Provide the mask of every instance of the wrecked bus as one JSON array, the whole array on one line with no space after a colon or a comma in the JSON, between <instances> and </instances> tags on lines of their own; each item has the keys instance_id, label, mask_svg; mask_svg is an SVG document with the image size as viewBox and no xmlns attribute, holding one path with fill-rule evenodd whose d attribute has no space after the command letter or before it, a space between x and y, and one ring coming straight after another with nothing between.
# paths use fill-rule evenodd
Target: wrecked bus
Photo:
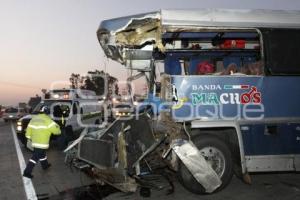
<instances>
[{"instance_id":1,"label":"wrecked bus","mask_svg":"<svg viewBox=\"0 0 300 200\"><path fill-rule=\"evenodd\" d=\"M80 138L68 150L78 143L74 159L83 164L98 183L108 183L125 192L135 191L138 187L147 188L162 188L151 176L176 173L181 184L190 191L196 193L209 193L221 190L229 183L234 173L248 183L252 182L249 173L254 172L289 171L300 171L300 61L299 57L300 47L300 11L243 10L204 9L202 10L166 10L102 21L97 33L98 39L107 57L120 63L127 68L136 72L128 81L143 76L148 80L149 94L143 105L136 108L137 114L129 120L117 119L107 128L91 131L86 129Z\"/></svg>"}]
</instances>

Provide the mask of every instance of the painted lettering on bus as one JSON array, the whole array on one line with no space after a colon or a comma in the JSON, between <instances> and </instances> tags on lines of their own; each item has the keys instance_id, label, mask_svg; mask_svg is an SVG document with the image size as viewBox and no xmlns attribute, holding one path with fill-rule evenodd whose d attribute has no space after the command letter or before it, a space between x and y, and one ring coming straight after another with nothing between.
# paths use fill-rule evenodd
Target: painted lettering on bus
<instances>
[{"instance_id":1,"label":"painted lettering on bus","mask_svg":"<svg viewBox=\"0 0 300 200\"><path fill-rule=\"evenodd\" d=\"M251 86L251 87L243 85L238 87L236 86L230 88L227 84L227 86L224 86L224 89L251 89L247 92L240 93L234 92L224 92L219 95L217 93L213 92L209 92L191 93L192 101L193 105L205 105L234 104L250 104L248 103L260 104L262 101L262 96L261 92L259 92L255 86ZM220 88L218 87L213 87L216 88Z\"/></svg>"}]
</instances>

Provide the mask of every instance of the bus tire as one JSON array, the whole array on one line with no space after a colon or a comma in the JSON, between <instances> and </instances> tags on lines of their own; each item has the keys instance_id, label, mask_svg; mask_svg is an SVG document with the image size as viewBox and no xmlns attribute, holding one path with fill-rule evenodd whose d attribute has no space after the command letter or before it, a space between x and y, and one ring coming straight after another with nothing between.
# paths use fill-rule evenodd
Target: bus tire
<instances>
[{"instance_id":1,"label":"bus tire","mask_svg":"<svg viewBox=\"0 0 300 200\"><path fill-rule=\"evenodd\" d=\"M231 152L228 146L221 140L218 137L209 135L202 135L204 136L199 136L193 139L194 143L205 158L207 160L211 161L211 165L212 167L220 177L222 182L221 186L214 191L215 192L219 191L225 188L229 183L233 175L233 164L232 159ZM196 180L187 168L182 162L179 162L178 175L179 182L189 191L193 193L200 194L206 194L204 187Z\"/></svg>"}]
</instances>

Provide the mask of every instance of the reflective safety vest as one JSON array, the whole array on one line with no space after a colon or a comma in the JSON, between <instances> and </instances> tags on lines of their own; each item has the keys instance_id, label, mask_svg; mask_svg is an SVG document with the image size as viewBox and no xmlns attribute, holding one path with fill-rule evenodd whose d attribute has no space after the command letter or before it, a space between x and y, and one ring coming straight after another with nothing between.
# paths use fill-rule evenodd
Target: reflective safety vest
<instances>
[{"instance_id":1,"label":"reflective safety vest","mask_svg":"<svg viewBox=\"0 0 300 200\"><path fill-rule=\"evenodd\" d=\"M27 128L26 133L26 138L30 139L32 142L32 147L37 148L44 149L48 149L49 147L49 142L51 134L58 135L62 134L59 125L52 120L48 115L44 114L38 114L32 118Z\"/></svg>"}]
</instances>

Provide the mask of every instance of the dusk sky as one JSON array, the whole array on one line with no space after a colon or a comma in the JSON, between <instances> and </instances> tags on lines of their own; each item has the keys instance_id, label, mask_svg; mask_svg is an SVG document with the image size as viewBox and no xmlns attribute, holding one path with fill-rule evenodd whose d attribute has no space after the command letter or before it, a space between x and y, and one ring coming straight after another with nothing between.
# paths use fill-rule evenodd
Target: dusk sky
<instances>
[{"instance_id":1,"label":"dusk sky","mask_svg":"<svg viewBox=\"0 0 300 200\"><path fill-rule=\"evenodd\" d=\"M51 84L56 81L67 81L71 73L79 73L85 75L87 71L96 69L103 70L106 63L108 72L119 79L125 79L126 74L124 68L118 64L112 61L107 61L97 40L96 31L101 21L107 19L168 8L176 9L221 8L268 9L300 10L300 0L253 0L249 1L237 0L148 0L74 0L0 0L0 105L15 105L19 102L27 102L29 97L41 93L41 88L50 88Z\"/></svg>"}]
</instances>

